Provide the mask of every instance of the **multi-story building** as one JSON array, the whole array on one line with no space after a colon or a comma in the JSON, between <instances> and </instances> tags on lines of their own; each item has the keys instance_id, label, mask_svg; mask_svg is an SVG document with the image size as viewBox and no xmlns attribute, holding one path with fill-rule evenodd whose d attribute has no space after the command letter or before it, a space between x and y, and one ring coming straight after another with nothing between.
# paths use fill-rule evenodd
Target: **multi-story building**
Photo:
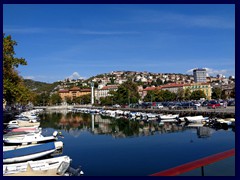
<instances>
[{"instance_id":1,"label":"multi-story building","mask_svg":"<svg viewBox=\"0 0 240 180\"><path fill-rule=\"evenodd\" d=\"M111 91L117 91L119 85L107 85L109 86L105 86L98 89L95 89L95 98L96 100L100 100L101 97L105 97L110 96L112 95L108 93Z\"/></svg>"},{"instance_id":2,"label":"multi-story building","mask_svg":"<svg viewBox=\"0 0 240 180\"><path fill-rule=\"evenodd\" d=\"M74 99L74 98L83 96L89 94L91 94L91 90L90 88L88 89L81 89L78 87L74 87L70 89L63 89L59 90L59 94L63 101L65 101L67 97L68 98Z\"/></svg>"},{"instance_id":3,"label":"multi-story building","mask_svg":"<svg viewBox=\"0 0 240 180\"><path fill-rule=\"evenodd\" d=\"M199 90L201 90L205 93L206 97L206 99L210 100L211 99L212 91L211 85L208 83L193 83L189 84L184 84L183 87L184 91L187 89L191 90L189 91L191 92Z\"/></svg>"},{"instance_id":4,"label":"multi-story building","mask_svg":"<svg viewBox=\"0 0 240 180\"><path fill-rule=\"evenodd\" d=\"M202 82L206 82L206 69L194 69L193 71L194 81L195 83Z\"/></svg>"},{"instance_id":5,"label":"multi-story building","mask_svg":"<svg viewBox=\"0 0 240 180\"><path fill-rule=\"evenodd\" d=\"M161 86L162 91L163 90L167 90L174 93L177 93L179 89L182 89L183 91L183 86L185 85L181 84L169 83L171 84L168 84Z\"/></svg>"},{"instance_id":6,"label":"multi-story building","mask_svg":"<svg viewBox=\"0 0 240 180\"><path fill-rule=\"evenodd\" d=\"M171 83L166 85L155 87L148 87L144 89L143 90L142 95L142 99L146 96L149 91L160 90L167 90L171 92L176 93L177 93L179 89L180 91L181 89L185 91L187 90L185 89L189 89L191 93L194 91L198 90L202 90L205 94L206 95L206 99L210 100L211 98L212 91L211 89L211 85L208 83L199 83L183 84L179 84Z\"/></svg>"}]
</instances>

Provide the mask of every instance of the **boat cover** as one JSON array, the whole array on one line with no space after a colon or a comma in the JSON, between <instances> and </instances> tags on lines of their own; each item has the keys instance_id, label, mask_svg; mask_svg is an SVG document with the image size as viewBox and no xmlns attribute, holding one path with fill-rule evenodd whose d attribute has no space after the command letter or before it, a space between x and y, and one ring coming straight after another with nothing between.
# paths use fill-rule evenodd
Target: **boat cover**
<instances>
[{"instance_id":1,"label":"boat cover","mask_svg":"<svg viewBox=\"0 0 240 180\"><path fill-rule=\"evenodd\" d=\"M3 153L3 159L13 158L18 157L29 155L51 150L55 149L55 145L54 142L48 142L50 143L41 144L34 146L27 147L13 150L5 151Z\"/></svg>"}]
</instances>

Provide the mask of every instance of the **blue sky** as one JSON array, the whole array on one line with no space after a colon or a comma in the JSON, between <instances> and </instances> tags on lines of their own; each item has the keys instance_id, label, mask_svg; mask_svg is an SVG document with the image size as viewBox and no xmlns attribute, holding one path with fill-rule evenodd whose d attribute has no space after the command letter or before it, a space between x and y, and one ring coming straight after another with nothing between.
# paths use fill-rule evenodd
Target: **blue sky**
<instances>
[{"instance_id":1,"label":"blue sky","mask_svg":"<svg viewBox=\"0 0 240 180\"><path fill-rule=\"evenodd\" d=\"M98 4L93 5L81 4L71 4L67 5L53 4L40 5L34 4L31 5L23 4L14 5L6 3L3 7L3 31L6 35L10 35L19 44L15 47L16 57L24 57L29 65L19 67L18 70L21 76L35 80L49 83L70 77L73 78L88 78L98 74L121 70L157 72L162 73L175 73L192 74L192 68L207 68L209 74L214 76L220 73L226 76L235 75L235 15L234 4L203 4L199 5L179 4L174 5L160 4L131 4L120 5Z\"/></svg>"}]
</instances>

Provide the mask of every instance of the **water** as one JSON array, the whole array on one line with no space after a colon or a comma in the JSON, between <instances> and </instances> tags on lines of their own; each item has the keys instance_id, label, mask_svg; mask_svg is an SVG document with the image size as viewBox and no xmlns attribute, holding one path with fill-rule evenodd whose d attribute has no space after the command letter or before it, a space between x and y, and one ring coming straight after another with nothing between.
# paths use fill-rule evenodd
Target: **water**
<instances>
[{"instance_id":1,"label":"water","mask_svg":"<svg viewBox=\"0 0 240 180\"><path fill-rule=\"evenodd\" d=\"M230 128L226 130L221 129L217 130L206 127L189 127L172 123L166 123L163 125L159 125L159 122L155 121L146 122L142 121L135 121L121 118L117 119L95 115L75 113L63 113L53 112L49 113L41 114L41 126L43 129L43 135L51 135L54 130L60 131L64 137L58 139L64 142L64 147L62 155L68 155L72 160L72 166L76 168L80 165L86 176L145 176L170 168L201 158L231 149L235 147L235 132ZM226 175L235 176L235 156L205 168L205 175L217 175L222 176ZM196 170L185 175L200 175L200 170ZM224 171L218 171L224 167Z\"/></svg>"}]
</instances>

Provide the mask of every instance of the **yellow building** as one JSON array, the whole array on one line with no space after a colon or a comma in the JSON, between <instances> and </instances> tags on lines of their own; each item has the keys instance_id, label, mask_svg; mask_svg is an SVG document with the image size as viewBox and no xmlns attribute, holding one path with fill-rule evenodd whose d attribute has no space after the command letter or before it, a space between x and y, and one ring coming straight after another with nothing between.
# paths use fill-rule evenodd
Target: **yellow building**
<instances>
[{"instance_id":1,"label":"yellow building","mask_svg":"<svg viewBox=\"0 0 240 180\"><path fill-rule=\"evenodd\" d=\"M191 93L192 92L198 90L202 90L205 94L206 95L206 99L210 100L211 98L212 93L211 86L209 83L193 83L191 84L184 84L183 88L184 90L189 89Z\"/></svg>"},{"instance_id":2,"label":"yellow building","mask_svg":"<svg viewBox=\"0 0 240 180\"><path fill-rule=\"evenodd\" d=\"M81 89L78 87L74 87L70 89L68 90L69 89L65 89L59 90L59 94L62 99L62 100L66 100L66 98L69 98L74 99L74 98L83 96L89 94L91 94L91 90L90 88L88 89Z\"/></svg>"}]
</instances>

